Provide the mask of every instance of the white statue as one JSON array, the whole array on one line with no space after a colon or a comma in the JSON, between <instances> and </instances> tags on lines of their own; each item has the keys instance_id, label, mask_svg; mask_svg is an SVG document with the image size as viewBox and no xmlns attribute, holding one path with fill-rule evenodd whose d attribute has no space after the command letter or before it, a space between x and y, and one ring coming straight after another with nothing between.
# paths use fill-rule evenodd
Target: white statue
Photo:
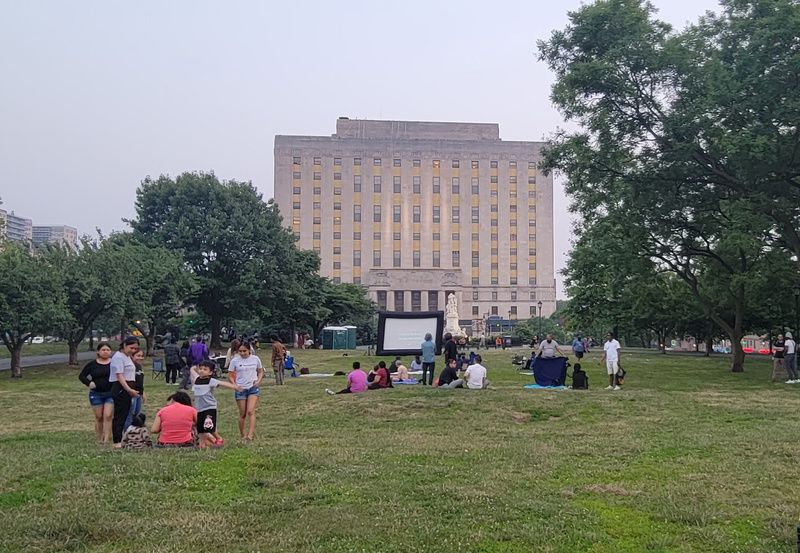
<instances>
[{"instance_id":1,"label":"white statue","mask_svg":"<svg viewBox=\"0 0 800 553\"><path fill-rule=\"evenodd\" d=\"M450 293L447 299L447 303L445 309L445 323L444 334L449 333L454 336L464 336L465 332L459 327L459 319L457 299L454 293Z\"/></svg>"}]
</instances>

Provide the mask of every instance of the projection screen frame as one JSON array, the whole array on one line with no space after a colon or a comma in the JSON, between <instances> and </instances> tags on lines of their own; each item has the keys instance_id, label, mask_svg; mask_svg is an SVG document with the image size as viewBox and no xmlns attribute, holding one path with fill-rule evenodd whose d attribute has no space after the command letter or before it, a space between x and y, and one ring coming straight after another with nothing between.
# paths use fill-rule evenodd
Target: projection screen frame
<instances>
[{"instance_id":1,"label":"projection screen frame","mask_svg":"<svg viewBox=\"0 0 800 553\"><path fill-rule=\"evenodd\" d=\"M389 350L384 348L384 338L386 319L424 319L437 318L436 331L434 338L434 342L436 346L436 355L440 355L443 347L444 315L444 311L408 312L400 312L380 311L378 314L378 332L376 348L376 355L397 355L401 356L410 355L421 355L421 348L400 350L394 349ZM420 345L424 337L420 336Z\"/></svg>"}]
</instances>

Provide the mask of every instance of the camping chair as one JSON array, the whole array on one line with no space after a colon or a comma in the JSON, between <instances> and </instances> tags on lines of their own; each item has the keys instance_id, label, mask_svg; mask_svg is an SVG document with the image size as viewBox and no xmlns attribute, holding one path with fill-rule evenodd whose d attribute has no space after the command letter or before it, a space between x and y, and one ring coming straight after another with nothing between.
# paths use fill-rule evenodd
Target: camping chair
<instances>
[{"instance_id":1,"label":"camping chair","mask_svg":"<svg viewBox=\"0 0 800 553\"><path fill-rule=\"evenodd\" d=\"M159 358L153 358L152 363L152 375L154 380L158 379L162 375L165 373L165 368L163 359Z\"/></svg>"}]
</instances>

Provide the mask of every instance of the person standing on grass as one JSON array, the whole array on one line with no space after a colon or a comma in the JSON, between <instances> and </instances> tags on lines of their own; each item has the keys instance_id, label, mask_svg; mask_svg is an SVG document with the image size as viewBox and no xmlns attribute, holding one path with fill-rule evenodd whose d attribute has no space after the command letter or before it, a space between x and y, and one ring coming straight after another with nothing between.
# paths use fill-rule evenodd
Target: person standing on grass
<instances>
[{"instance_id":1,"label":"person standing on grass","mask_svg":"<svg viewBox=\"0 0 800 553\"><path fill-rule=\"evenodd\" d=\"M785 368L784 358L785 342L783 334L779 334L772 344L773 356L773 365L772 380L775 381L781 378Z\"/></svg>"},{"instance_id":2,"label":"person standing on grass","mask_svg":"<svg viewBox=\"0 0 800 553\"><path fill-rule=\"evenodd\" d=\"M435 367L435 357L436 347L434 342L433 342L431 333L426 333L424 340L421 345L422 367L423 372L421 382L424 385L433 383Z\"/></svg>"},{"instance_id":3,"label":"person standing on grass","mask_svg":"<svg viewBox=\"0 0 800 553\"><path fill-rule=\"evenodd\" d=\"M239 356L231 361L229 373L229 379L231 383L243 389L235 392L235 398L239 411L239 417L238 424L241 438L245 441L253 441L256 427L256 409L260 394L260 387L264 374L264 369L260 358L251 352L250 345L243 342L238 349Z\"/></svg>"},{"instance_id":4,"label":"person standing on grass","mask_svg":"<svg viewBox=\"0 0 800 553\"><path fill-rule=\"evenodd\" d=\"M330 389L324 390L330 395L353 393L361 393L367 391L368 387L367 379L367 375L360 367L360 363L356 361L352 365L352 370L347 377L348 386L337 393Z\"/></svg>"},{"instance_id":5,"label":"person standing on grass","mask_svg":"<svg viewBox=\"0 0 800 553\"><path fill-rule=\"evenodd\" d=\"M165 384L177 385L177 380L181 367L181 350L177 343L177 338L171 337L169 343L164 346L164 352L166 369L165 380Z\"/></svg>"},{"instance_id":6,"label":"person standing on grass","mask_svg":"<svg viewBox=\"0 0 800 553\"><path fill-rule=\"evenodd\" d=\"M144 373L142 364L144 360L145 354L143 350L139 349L134 354L132 358L136 369L134 383L134 389L141 395L136 398L132 398L131 406L123 428L127 429L131 425L133 417L141 412L143 403L147 400L144 391Z\"/></svg>"},{"instance_id":7,"label":"person standing on grass","mask_svg":"<svg viewBox=\"0 0 800 553\"><path fill-rule=\"evenodd\" d=\"M562 356L566 356L560 348L558 343L553 338L551 334L547 334L545 340L540 343L537 353L537 356L544 358L555 358L557 353Z\"/></svg>"},{"instance_id":8,"label":"person standing on grass","mask_svg":"<svg viewBox=\"0 0 800 553\"><path fill-rule=\"evenodd\" d=\"M99 342L96 348L96 358L85 365L78 378L85 385L89 388L89 401L94 413L96 437L97 443L102 444L111 443L112 427L112 419L114 411L114 401L112 391L112 384L109 380L112 352L111 346L106 342Z\"/></svg>"},{"instance_id":9,"label":"person standing on grass","mask_svg":"<svg viewBox=\"0 0 800 553\"><path fill-rule=\"evenodd\" d=\"M271 363L276 381L276 385L284 385L284 362L286 349L277 336L273 335L271 338L272 346L272 352Z\"/></svg>"},{"instance_id":10,"label":"person standing on grass","mask_svg":"<svg viewBox=\"0 0 800 553\"><path fill-rule=\"evenodd\" d=\"M580 336L576 336L573 340L572 345L572 349L574 354L579 360L583 358L585 350L584 344Z\"/></svg>"},{"instance_id":11,"label":"person standing on grass","mask_svg":"<svg viewBox=\"0 0 800 553\"><path fill-rule=\"evenodd\" d=\"M607 340L604 344L604 350L600 360L601 365L604 361L607 369L609 385L605 389L612 390L620 390L621 388L618 383L617 378L617 374L619 370L619 364L621 347L619 343L610 332L607 336Z\"/></svg>"},{"instance_id":12,"label":"person standing on grass","mask_svg":"<svg viewBox=\"0 0 800 553\"><path fill-rule=\"evenodd\" d=\"M446 333L444 337L445 342L444 349L445 365L452 359L458 360L458 351L455 337L453 337L450 333Z\"/></svg>"},{"instance_id":13,"label":"person standing on grass","mask_svg":"<svg viewBox=\"0 0 800 553\"><path fill-rule=\"evenodd\" d=\"M229 382L221 381L212 377L216 367L214 361L204 360L196 367L191 368L192 391L194 395L197 414L197 431L199 439L199 446L202 450L207 447L220 447L225 444L217 429L217 401L213 391L219 386L229 388L241 393L244 389Z\"/></svg>"},{"instance_id":14,"label":"person standing on grass","mask_svg":"<svg viewBox=\"0 0 800 553\"><path fill-rule=\"evenodd\" d=\"M230 346L226 353L224 368L226 372L230 370L230 366L231 362L238 354L238 350L241 344L240 340L235 338L230 342Z\"/></svg>"},{"instance_id":15,"label":"person standing on grass","mask_svg":"<svg viewBox=\"0 0 800 553\"><path fill-rule=\"evenodd\" d=\"M151 430L152 434L159 434L157 447L196 447L193 433L197 420L197 414L192 405L191 397L185 392L180 390L168 397L168 405L157 412L155 421Z\"/></svg>"},{"instance_id":16,"label":"person standing on grass","mask_svg":"<svg viewBox=\"0 0 800 553\"><path fill-rule=\"evenodd\" d=\"M784 353L785 355L784 362L788 375L787 384L792 384L799 383L797 370L796 355L796 344L791 333L787 331L784 346Z\"/></svg>"},{"instance_id":17,"label":"person standing on grass","mask_svg":"<svg viewBox=\"0 0 800 553\"><path fill-rule=\"evenodd\" d=\"M181 389L188 389L190 378L190 368L193 364L192 357L190 349L190 345L188 341L184 341L181 347L180 352L181 360L182 364L181 369L181 379L179 387Z\"/></svg>"},{"instance_id":18,"label":"person standing on grass","mask_svg":"<svg viewBox=\"0 0 800 553\"><path fill-rule=\"evenodd\" d=\"M189 349L191 356L191 361L190 366L197 365L204 360L209 359L209 352L208 348L203 340L198 336L195 340L191 345Z\"/></svg>"},{"instance_id":19,"label":"person standing on grass","mask_svg":"<svg viewBox=\"0 0 800 553\"><path fill-rule=\"evenodd\" d=\"M468 367L464 375L464 382L466 382L466 388L471 389L487 389L491 384L487 378L487 369L482 364L482 358L480 355L476 355L475 363Z\"/></svg>"},{"instance_id":20,"label":"person standing on grass","mask_svg":"<svg viewBox=\"0 0 800 553\"><path fill-rule=\"evenodd\" d=\"M111 359L110 366L110 380L112 384L112 395L114 399L114 413L112 423L112 436L114 447L121 448L121 442L126 422L133 398L137 398L141 395L135 388L136 369L132 357L139 349L139 341L136 337L128 336L123 341L119 351L115 352Z\"/></svg>"}]
</instances>

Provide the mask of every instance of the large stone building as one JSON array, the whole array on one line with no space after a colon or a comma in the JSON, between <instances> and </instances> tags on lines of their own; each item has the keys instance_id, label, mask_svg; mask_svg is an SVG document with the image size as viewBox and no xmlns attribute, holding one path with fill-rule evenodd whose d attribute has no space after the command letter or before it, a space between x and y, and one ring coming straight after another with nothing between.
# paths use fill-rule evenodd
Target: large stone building
<instances>
[{"instance_id":1,"label":"large stone building","mask_svg":"<svg viewBox=\"0 0 800 553\"><path fill-rule=\"evenodd\" d=\"M78 240L77 229L64 225L42 226L34 225L32 231L33 245L39 247L48 244L59 244L73 248L77 248Z\"/></svg>"},{"instance_id":2,"label":"large stone building","mask_svg":"<svg viewBox=\"0 0 800 553\"><path fill-rule=\"evenodd\" d=\"M381 309L400 311L443 310L449 292L456 293L461 321L470 321L475 332L487 318L527 319L533 315L550 315L555 309L553 238L553 179L537 170L542 143L500 140L498 124L357 120L339 118L333 136L275 136L275 198L287 227L293 231L301 248L315 250L321 257L321 273L337 281L364 284Z\"/></svg>"},{"instance_id":3,"label":"large stone building","mask_svg":"<svg viewBox=\"0 0 800 553\"><path fill-rule=\"evenodd\" d=\"M2 233L2 237L11 241L30 245L32 241L32 235L33 227L32 220L22 217L17 216L13 211L9 213L7 211L0 209L0 233Z\"/></svg>"}]
</instances>

